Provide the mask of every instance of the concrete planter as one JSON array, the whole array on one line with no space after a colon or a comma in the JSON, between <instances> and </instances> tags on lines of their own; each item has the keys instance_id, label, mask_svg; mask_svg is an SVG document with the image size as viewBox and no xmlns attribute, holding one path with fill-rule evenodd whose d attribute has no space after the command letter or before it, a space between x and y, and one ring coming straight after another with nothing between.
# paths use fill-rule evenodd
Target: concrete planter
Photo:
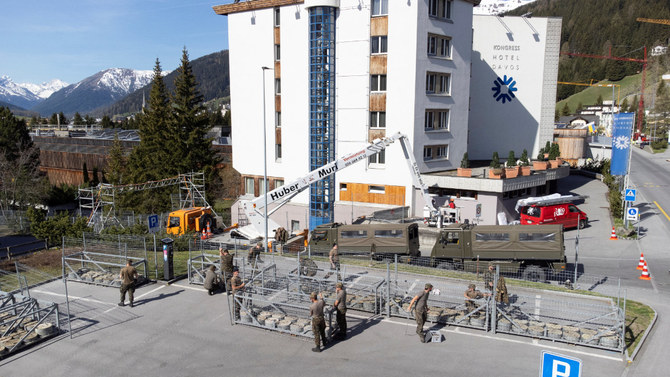
<instances>
[{"instance_id":1,"label":"concrete planter","mask_svg":"<svg viewBox=\"0 0 670 377\"><path fill-rule=\"evenodd\" d=\"M531 167L530 165L526 165L524 166L520 166L520 171L522 176L529 176L531 173Z\"/></svg>"},{"instance_id":2,"label":"concrete planter","mask_svg":"<svg viewBox=\"0 0 670 377\"><path fill-rule=\"evenodd\" d=\"M457 168L457 176L460 177L471 177L472 175L472 169L470 168Z\"/></svg>"},{"instance_id":3,"label":"concrete planter","mask_svg":"<svg viewBox=\"0 0 670 377\"><path fill-rule=\"evenodd\" d=\"M547 168L548 163L545 161L533 161L533 169L536 170L546 170Z\"/></svg>"},{"instance_id":4,"label":"concrete planter","mask_svg":"<svg viewBox=\"0 0 670 377\"><path fill-rule=\"evenodd\" d=\"M491 168L487 171L489 172L488 177L491 179L500 179L504 178L504 170L501 168Z\"/></svg>"},{"instance_id":5,"label":"concrete planter","mask_svg":"<svg viewBox=\"0 0 670 377\"><path fill-rule=\"evenodd\" d=\"M505 170L505 178L509 179L518 177L519 172L519 168L516 166L512 166L514 167L507 167L503 170Z\"/></svg>"}]
</instances>

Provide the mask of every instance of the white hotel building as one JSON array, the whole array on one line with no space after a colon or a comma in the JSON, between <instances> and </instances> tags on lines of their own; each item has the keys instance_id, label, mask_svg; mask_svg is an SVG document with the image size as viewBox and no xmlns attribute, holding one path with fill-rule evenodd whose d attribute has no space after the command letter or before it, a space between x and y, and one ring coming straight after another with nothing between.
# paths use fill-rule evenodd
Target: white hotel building
<instances>
[{"instance_id":1,"label":"white hotel building","mask_svg":"<svg viewBox=\"0 0 670 377\"><path fill-rule=\"evenodd\" d=\"M425 179L435 174L430 186L477 191L476 200L462 205L473 211L475 202L486 203L488 213L481 222L495 223L495 214L499 209L504 187L492 187L482 179L459 178L443 173L456 169L468 147L471 92L473 43L473 8L480 0L251 0L214 7L215 13L228 16L230 81L233 148L233 166L243 176L244 192L250 196L262 196L264 169L267 165L269 190L300 177L340 156L362 148L375 138L400 132L408 136L420 170ZM409 216L421 216L423 204L406 164L400 145L393 145L367 162L360 162L311 187L272 215L273 220L293 231L332 221L349 223L359 216L387 208L409 207ZM476 111L488 115L490 121L496 121L495 114L483 108ZM545 143L538 139L529 146L529 150ZM544 127L538 117L534 125L536 130ZM263 153L263 131L266 137L267 153ZM238 210L233 206L233 221L237 220ZM509 149L498 151L503 158Z\"/></svg>"}]
</instances>

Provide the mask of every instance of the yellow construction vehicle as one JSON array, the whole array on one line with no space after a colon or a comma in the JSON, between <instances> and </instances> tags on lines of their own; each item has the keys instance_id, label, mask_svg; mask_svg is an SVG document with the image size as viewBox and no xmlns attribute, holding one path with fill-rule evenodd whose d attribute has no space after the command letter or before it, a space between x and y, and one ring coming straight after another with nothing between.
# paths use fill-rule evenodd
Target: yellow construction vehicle
<instances>
[{"instance_id":1,"label":"yellow construction vehicle","mask_svg":"<svg viewBox=\"0 0 670 377\"><path fill-rule=\"evenodd\" d=\"M216 228L216 219L211 208L212 207L190 207L171 212L166 225L167 233L177 236L180 236L192 231L200 233L204 231L208 233L212 231ZM209 224L209 229L206 228Z\"/></svg>"}]
</instances>

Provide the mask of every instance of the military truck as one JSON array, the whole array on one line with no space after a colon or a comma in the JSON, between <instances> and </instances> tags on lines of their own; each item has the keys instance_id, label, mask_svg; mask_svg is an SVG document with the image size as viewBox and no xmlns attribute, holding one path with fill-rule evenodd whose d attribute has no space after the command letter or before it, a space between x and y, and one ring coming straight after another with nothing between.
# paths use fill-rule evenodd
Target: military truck
<instances>
[{"instance_id":1,"label":"military truck","mask_svg":"<svg viewBox=\"0 0 670 377\"><path fill-rule=\"evenodd\" d=\"M338 244L339 254L366 254L371 252L374 243L375 258L391 257L395 254L411 256L420 256L418 225L414 223L355 224L351 225L345 225L338 223L330 223L317 226L310 234L309 245L312 253L328 253L335 242Z\"/></svg>"},{"instance_id":2,"label":"military truck","mask_svg":"<svg viewBox=\"0 0 670 377\"><path fill-rule=\"evenodd\" d=\"M480 226L472 224L451 224L440 231L431 253L431 265L435 267L452 270L481 271L487 269L484 263L493 262L501 266L506 273L520 273L525 280L538 281L546 281L545 269L549 269L555 272L565 271L565 251L562 225L502 225Z\"/></svg>"}]
</instances>

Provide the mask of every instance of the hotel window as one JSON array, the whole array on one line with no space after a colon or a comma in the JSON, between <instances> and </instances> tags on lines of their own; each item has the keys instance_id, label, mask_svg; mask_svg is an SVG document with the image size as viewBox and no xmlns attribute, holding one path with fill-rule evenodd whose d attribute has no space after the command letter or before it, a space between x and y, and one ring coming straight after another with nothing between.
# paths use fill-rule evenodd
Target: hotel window
<instances>
[{"instance_id":1,"label":"hotel window","mask_svg":"<svg viewBox=\"0 0 670 377\"><path fill-rule=\"evenodd\" d=\"M373 92L386 91L386 75L371 75L371 91Z\"/></svg>"},{"instance_id":2,"label":"hotel window","mask_svg":"<svg viewBox=\"0 0 670 377\"><path fill-rule=\"evenodd\" d=\"M388 0L372 0L372 16L379 16L388 14Z\"/></svg>"},{"instance_id":3,"label":"hotel window","mask_svg":"<svg viewBox=\"0 0 670 377\"><path fill-rule=\"evenodd\" d=\"M385 164L385 150L383 150L378 153L374 155L372 155L368 157L368 161L369 165L376 164Z\"/></svg>"},{"instance_id":4,"label":"hotel window","mask_svg":"<svg viewBox=\"0 0 670 377\"><path fill-rule=\"evenodd\" d=\"M284 185L284 180L282 179L276 179L274 182L274 187L276 188L280 187Z\"/></svg>"},{"instance_id":5,"label":"hotel window","mask_svg":"<svg viewBox=\"0 0 670 377\"><path fill-rule=\"evenodd\" d=\"M276 111L275 114L275 127L280 128L281 128L281 113L280 111Z\"/></svg>"},{"instance_id":6,"label":"hotel window","mask_svg":"<svg viewBox=\"0 0 670 377\"><path fill-rule=\"evenodd\" d=\"M427 54L430 56L445 58L451 58L451 38L443 36L431 34L428 34L427 47Z\"/></svg>"},{"instance_id":7,"label":"hotel window","mask_svg":"<svg viewBox=\"0 0 670 377\"><path fill-rule=\"evenodd\" d=\"M275 95L280 95L281 93L281 80L280 78L276 78L275 81Z\"/></svg>"},{"instance_id":8,"label":"hotel window","mask_svg":"<svg viewBox=\"0 0 670 377\"><path fill-rule=\"evenodd\" d=\"M447 159L448 157L448 146L446 145L435 146L436 159Z\"/></svg>"},{"instance_id":9,"label":"hotel window","mask_svg":"<svg viewBox=\"0 0 670 377\"><path fill-rule=\"evenodd\" d=\"M385 128L386 126L386 116L385 112L374 111L370 111L370 128Z\"/></svg>"},{"instance_id":10,"label":"hotel window","mask_svg":"<svg viewBox=\"0 0 670 377\"><path fill-rule=\"evenodd\" d=\"M425 130L449 130L449 110L445 109L435 110L430 109L425 111L425 121L424 126Z\"/></svg>"},{"instance_id":11,"label":"hotel window","mask_svg":"<svg viewBox=\"0 0 670 377\"><path fill-rule=\"evenodd\" d=\"M428 146L425 146L423 150L423 157L424 161L432 160L433 156L433 152L432 147Z\"/></svg>"},{"instance_id":12,"label":"hotel window","mask_svg":"<svg viewBox=\"0 0 670 377\"><path fill-rule=\"evenodd\" d=\"M245 194L254 195L255 195L254 188L254 179L251 177L245 177Z\"/></svg>"},{"instance_id":13,"label":"hotel window","mask_svg":"<svg viewBox=\"0 0 670 377\"><path fill-rule=\"evenodd\" d=\"M430 0L429 5L429 16L432 17L447 19L451 19L452 0Z\"/></svg>"},{"instance_id":14,"label":"hotel window","mask_svg":"<svg viewBox=\"0 0 670 377\"><path fill-rule=\"evenodd\" d=\"M387 47L387 36L372 36L371 39L371 54L383 54L388 52Z\"/></svg>"},{"instance_id":15,"label":"hotel window","mask_svg":"<svg viewBox=\"0 0 670 377\"><path fill-rule=\"evenodd\" d=\"M275 144L275 160L281 160L282 156L282 148L281 144Z\"/></svg>"},{"instance_id":16,"label":"hotel window","mask_svg":"<svg viewBox=\"0 0 670 377\"><path fill-rule=\"evenodd\" d=\"M280 25L280 8L274 8L274 25L275 27L279 27Z\"/></svg>"},{"instance_id":17,"label":"hotel window","mask_svg":"<svg viewBox=\"0 0 670 377\"><path fill-rule=\"evenodd\" d=\"M259 196L264 194L265 192L265 182L264 178L260 178L258 179L259 183Z\"/></svg>"},{"instance_id":18,"label":"hotel window","mask_svg":"<svg viewBox=\"0 0 670 377\"><path fill-rule=\"evenodd\" d=\"M275 61L280 61L281 50L280 49L280 44L275 44L274 47L275 57Z\"/></svg>"},{"instance_id":19,"label":"hotel window","mask_svg":"<svg viewBox=\"0 0 670 377\"><path fill-rule=\"evenodd\" d=\"M446 95L450 94L450 74L446 73L427 72L426 79L426 94L437 94Z\"/></svg>"}]
</instances>

